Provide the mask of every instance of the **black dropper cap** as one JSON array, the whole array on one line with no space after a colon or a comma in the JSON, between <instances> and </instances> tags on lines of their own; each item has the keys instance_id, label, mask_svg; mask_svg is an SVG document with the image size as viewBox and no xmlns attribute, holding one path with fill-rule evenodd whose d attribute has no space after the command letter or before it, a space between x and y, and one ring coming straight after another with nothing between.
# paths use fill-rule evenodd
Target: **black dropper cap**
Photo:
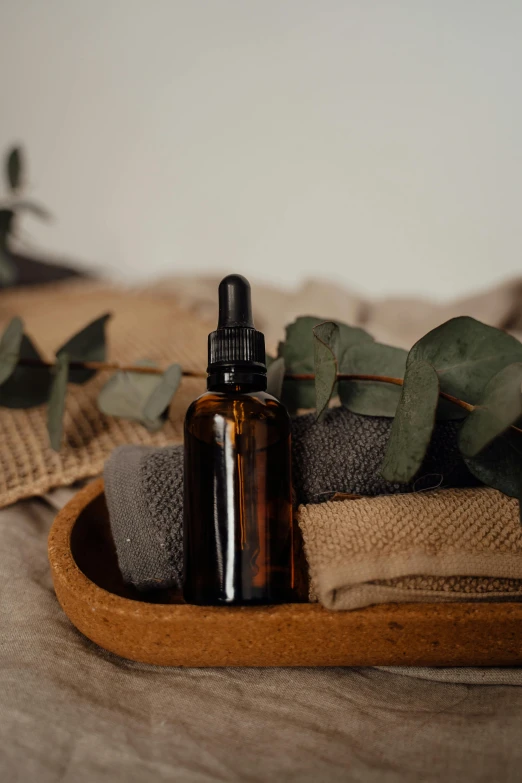
<instances>
[{"instance_id":1,"label":"black dropper cap","mask_svg":"<svg viewBox=\"0 0 522 783\"><path fill-rule=\"evenodd\" d=\"M255 329L252 316L250 283L242 276L235 273L224 278L219 285L219 317L217 330L210 334L208 340L208 388L213 389L225 385L248 384L260 389L266 388L266 364L264 335Z\"/></svg>"}]
</instances>

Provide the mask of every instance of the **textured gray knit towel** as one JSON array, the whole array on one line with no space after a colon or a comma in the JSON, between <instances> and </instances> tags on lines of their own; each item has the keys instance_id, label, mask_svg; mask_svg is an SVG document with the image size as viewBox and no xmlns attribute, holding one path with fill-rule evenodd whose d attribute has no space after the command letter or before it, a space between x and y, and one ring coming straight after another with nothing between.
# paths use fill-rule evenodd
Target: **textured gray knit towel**
<instances>
[{"instance_id":1,"label":"textured gray knit towel","mask_svg":"<svg viewBox=\"0 0 522 783\"><path fill-rule=\"evenodd\" d=\"M477 483L469 473L461 459L457 447L457 425L453 422L439 423L423 466L415 482L408 484L395 484L387 482L379 475L392 420L388 418L359 416L342 407L329 410L322 421L317 423L313 414L297 417L292 426L294 490L298 504L317 503L328 500L337 492L373 496L440 487L473 486ZM181 581L183 564L182 537L183 446L156 448L130 445L117 448L106 463L104 474L106 495L112 531L121 572L125 580L144 590L178 585Z\"/></svg>"},{"instance_id":2,"label":"textured gray knit towel","mask_svg":"<svg viewBox=\"0 0 522 783\"><path fill-rule=\"evenodd\" d=\"M109 513L111 528L121 572L124 580L142 590L170 587L180 585L183 565L183 539L182 530L183 508L183 446L158 448L132 445L117 447L106 464L104 472L105 492Z\"/></svg>"}]
</instances>

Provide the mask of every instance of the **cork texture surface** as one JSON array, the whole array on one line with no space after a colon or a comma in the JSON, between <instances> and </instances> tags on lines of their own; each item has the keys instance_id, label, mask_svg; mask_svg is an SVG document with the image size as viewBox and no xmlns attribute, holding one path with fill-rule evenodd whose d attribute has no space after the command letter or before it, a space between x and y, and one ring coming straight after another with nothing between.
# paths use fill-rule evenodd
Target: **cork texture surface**
<instances>
[{"instance_id":1,"label":"cork texture surface","mask_svg":"<svg viewBox=\"0 0 522 783\"><path fill-rule=\"evenodd\" d=\"M142 595L123 583L118 568L100 479L81 490L57 516L49 535L49 558L56 595L65 613L78 630L101 647L125 658L158 665L196 667L251 666L357 666L380 665L452 666L522 665L522 603L382 604L360 610L331 612L316 604L290 604L279 606L222 608L188 606L173 591Z\"/></svg>"}]
</instances>

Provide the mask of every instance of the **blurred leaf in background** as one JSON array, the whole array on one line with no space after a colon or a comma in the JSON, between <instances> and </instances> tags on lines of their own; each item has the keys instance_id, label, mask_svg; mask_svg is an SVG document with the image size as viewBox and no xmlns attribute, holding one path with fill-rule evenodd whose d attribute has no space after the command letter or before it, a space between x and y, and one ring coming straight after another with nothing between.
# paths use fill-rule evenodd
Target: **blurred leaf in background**
<instances>
[{"instance_id":1,"label":"blurred leaf in background","mask_svg":"<svg viewBox=\"0 0 522 783\"><path fill-rule=\"evenodd\" d=\"M23 182L24 170L23 152L19 146L13 146L6 155L5 170L7 184L10 190L14 192L18 191L22 186Z\"/></svg>"},{"instance_id":2,"label":"blurred leaf in background","mask_svg":"<svg viewBox=\"0 0 522 783\"><path fill-rule=\"evenodd\" d=\"M57 362L53 370L47 414L47 426L51 447L58 452L61 448L63 436L63 419L65 408L69 367L69 358L66 352L62 352L57 358Z\"/></svg>"},{"instance_id":3,"label":"blurred leaf in background","mask_svg":"<svg viewBox=\"0 0 522 783\"><path fill-rule=\"evenodd\" d=\"M285 372L285 361L282 356L275 359L267 356L267 392L278 399L281 399Z\"/></svg>"},{"instance_id":4,"label":"blurred leaf in background","mask_svg":"<svg viewBox=\"0 0 522 783\"><path fill-rule=\"evenodd\" d=\"M59 348L56 354L58 358L63 352L68 354L70 362L103 362L106 358L106 323L111 318L111 313L106 313L88 324ZM72 383L83 384L95 376L96 370L75 368L70 370L69 378Z\"/></svg>"},{"instance_id":5,"label":"blurred leaf in background","mask_svg":"<svg viewBox=\"0 0 522 783\"><path fill-rule=\"evenodd\" d=\"M101 390L98 397L98 408L107 415L117 416L142 423L148 430L153 432L159 430L167 417L170 401L176 392L182 377L181 367L175 364L166 369L162 374L143 374L135 372L116 372L107 382ZM154 363L147 360L142 360L136 365L146 367L156 367Z\"/></svg>"},{"instance_id":6,"label":"blurred leaf in background","mask_svg":"<svg viewBox=\"0 0 522 783\"><path fill-rule=\"evenodd\" d=\"M0 406L11 408L30 408L46 402L48 398L51 380L51 374L50 370L43 361L38 351L28 336L23 333L23 324L20 318L14 318L7 327L0 341ZM20 360L28 361L28 366L20 364Z\"/></svg>"},{"instance_id":7,"label":"blurred leaf in background","mask_svg":"<svg viewBox=\"0 0 522 783\"><path fill-rule=\"evenodd\" d=\"M9 323L0 340L0 386L8 380L15 370L19 360L20 354L20 349L23 336L23 321L19 318L15 316Z\"/></svg>"}]
</instances>

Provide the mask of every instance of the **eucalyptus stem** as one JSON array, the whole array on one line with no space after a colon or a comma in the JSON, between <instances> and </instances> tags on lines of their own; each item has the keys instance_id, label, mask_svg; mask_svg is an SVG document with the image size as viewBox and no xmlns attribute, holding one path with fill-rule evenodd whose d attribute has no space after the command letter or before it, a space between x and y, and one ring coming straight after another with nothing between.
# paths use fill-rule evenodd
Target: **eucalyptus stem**
<instances>
[{"instance_id":1,"label":"eucalyptus stem","mask_svg":"<svg viewBox=\"0 0 522 783\"><path fill-rule=\"evenodd\" d=\"M394 377L363 374L353 374L337 373L337 380L342 381L359 380L387 383L399 386L403 386L403 379ZM469 412L473 411L476 406L455 397L445 392L439 391L439 396L463 408ZM286 374L285 378L291 380L315 380L315 374Z\"/></svg>"},{"instance_id":2,"label":"eucalyptus stem","mask_svg":"<svg viewBox=\"0 0 522 783\"><path fill-rule=\"evenodd\" d=\"M98 371L103 371L107 370L111 371L130 372L141 374L158 375L162 375L164 370L160 368L143 365L123 365L117 362L110 362L88 361L84 362L76 361L69 361L69 369L80 370L84 369ZM18 362L20 366L51 369L55 368L55 363L45 361L37 359L20 358ZM185 370L182 374L187 377L197 377L206 378L206 373Z\"/></svg>"}]
</instances>

